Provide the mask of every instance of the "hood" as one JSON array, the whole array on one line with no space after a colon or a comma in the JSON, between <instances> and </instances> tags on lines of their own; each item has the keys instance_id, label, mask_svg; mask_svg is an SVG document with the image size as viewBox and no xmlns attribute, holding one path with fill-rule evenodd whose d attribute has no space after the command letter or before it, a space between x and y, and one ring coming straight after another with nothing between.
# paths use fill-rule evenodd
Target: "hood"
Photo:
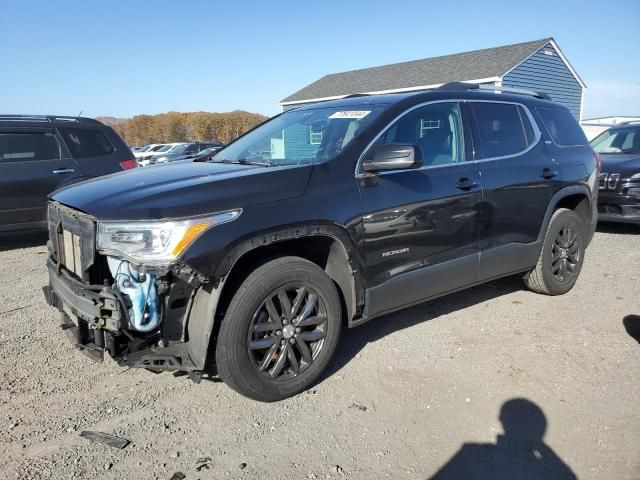
<instances>
[{"instance_id":1,"label":"hood","mask_svg":"<svg viewBox=\"0 0 640 480\"><path fill-rule=\"evenodd\" d=\"M205 215L214 212L297 197L304 193L313 167L309 165L301 166L269 167L201 162L179 163L130 170L83 182L61 189L50 195L51 199L103 220L141 220Z\"/></svg>"},{"instance_id":2,"label":"hood","mask_svg":"<svg viewBox=\"0 0 640 480\"><path fill-rule=\"evenodd\" d=\"M600 154L602 166L601 171L605 173L619 173L624 178L640 172L640 155L634 154L604 154Z\"/></svg>"}]
</instances>

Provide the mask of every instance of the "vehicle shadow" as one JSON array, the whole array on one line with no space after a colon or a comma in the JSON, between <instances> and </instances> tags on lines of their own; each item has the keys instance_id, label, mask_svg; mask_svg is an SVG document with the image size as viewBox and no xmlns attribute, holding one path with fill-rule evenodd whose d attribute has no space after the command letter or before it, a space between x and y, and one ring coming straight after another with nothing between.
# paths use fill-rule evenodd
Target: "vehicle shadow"
<instances>
[{"instance_id":1,"label":"vehicle shadow","mask_svg":"<svg viewBox=\"0 0 640 480\"><path fill-rule=\"evenodd\" d=\"M524 398L514 398L504 403L501 408L499 418L503 426L504 434L497 437L495 443L478 444L474 443L465 443L455 455L436 473L429 479L433 480L484 479L500 480L504 479L533 480L573 479L577 478L571 469L543 440L547 425L547 421L543 411L538 405Z\"/></svg>"},{"instance_id":2,"label":"vehicle shadow","mask_svg":"<svg viewBox=\"0 0 640 480\"><path fill-rule=\"evenodd\" d=\"M629 235L640 234L640 225L631 224L627 223L603 222L598 222L597 226L596 231L602 233Z\"/></svg>"},{"instance_id":3,"label":"vehicle shadow","mask_svg":"<svg viewBox=\"0 0 640 480\"><path fill-rule=\"evenodd\" d=\"M342 331L340 341L332 360L318 382L320 382L341 370L346 365L368 344L376 341L394 332L402 330L452 312L456 311L523 289L524 285L520 276L515 276L497 280L490 283L484 284L409 308L374 319L363 325L350 329L345 326Z\"/></svg>"},{"instance_id":4,"label":"vehicle shadow","mask_svg":"<svg viewBox=\"0 0 640 480\"><path fill-rule=\"evenodd\" d=\"M48 231L32 231L30 232L10 233L12 234L4 233L0 233L0 252L11 250L47 245L48 237Z\"/></svg>"},{"instance_id":5,"label":"vehicle shadow","mask_svg":"<svg viewBox=\"0 0 640 480\"><path fill-rule=\"evenodd\" d=\"M627 333L640 344L640 315L628 315L623 318L623 324Z\"/></svg>"}]
</instances>

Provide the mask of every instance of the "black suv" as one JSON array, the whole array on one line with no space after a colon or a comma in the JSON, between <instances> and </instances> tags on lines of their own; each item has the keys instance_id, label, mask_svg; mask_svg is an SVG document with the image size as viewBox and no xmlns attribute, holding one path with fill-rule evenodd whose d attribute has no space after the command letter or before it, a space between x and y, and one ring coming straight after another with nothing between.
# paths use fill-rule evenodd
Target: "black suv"
<instances>
[{"instance_id":1,"label":"black suv","mask_svg":"<svg viewBox=\"0 0 640 480\"><path fill-rule=\"evenodd\" d=\"M534 92L498 93L464 85L451 85L426 92L353 97L297 108L278 115L231 143L207 162L171 164L162 168L132 171L61 190L52 196L48 212L51 242L49 303L63 311L63 326L78 347L98 360L106 352L122 365L188 372L196 382L204 374L217 374L239 393L261 401L274 401L298 393L316 381L334 353L343 324L352 328L384 314L503 276L521 274L532 290L551 295L567 293L576 281L597 221L598 159L570 111Z\"/></svg>"},{"instance_id":2,"label":"black suv","mask_svg":"<svg viewBox=\"0 0 640 480\"><path fill-rule=\"evenodd\" d=\"M129 148L112 128L94 119L79 117L15 115L0 115L0 232L47 228L47 196L60 187L112 173L137 167L137 163Z\"/></svg>"},{"instance_id":3,"label":"black suv","mask_svg":"<svg viewBox=\"0 0 640 480\"><path fill-rule=\"evenodd\" d=\"M604 132L591 141L593 148L600 156L602 163L602 171L600 175L598 208L599 212L599 219L603 221L619 222L640 224L640 121L620 124Z\"/></svg>"}]
</instances>

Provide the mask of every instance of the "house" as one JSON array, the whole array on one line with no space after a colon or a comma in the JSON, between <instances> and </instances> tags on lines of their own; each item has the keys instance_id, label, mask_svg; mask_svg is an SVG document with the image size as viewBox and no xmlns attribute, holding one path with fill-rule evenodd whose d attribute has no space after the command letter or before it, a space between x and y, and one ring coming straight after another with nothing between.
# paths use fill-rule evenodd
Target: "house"
<instances>
[{"instance_id":1,"label":"house","mask_svg":"<svg viewBox=\"0 0 640 480\"><path fill-rule=\"evenodd\" d=\"M583 94L586 86L569 62L553 38L545 38L540 40L480 50L331 74L325 76L283 99L280 104L283 111L303 104L314 103L340 98L357 93L376 94L424 90L452 82L464 82L531 89L547 93L555 101L567 106L577 119L581 119ZM310 145L314 139L311 130L308 134Z\"/></svg>"}]
</instances>

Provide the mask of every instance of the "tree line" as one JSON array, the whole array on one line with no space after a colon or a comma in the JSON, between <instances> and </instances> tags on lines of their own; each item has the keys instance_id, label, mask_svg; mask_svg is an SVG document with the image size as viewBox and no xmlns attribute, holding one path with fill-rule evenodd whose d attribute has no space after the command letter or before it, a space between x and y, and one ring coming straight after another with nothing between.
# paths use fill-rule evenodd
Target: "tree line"
<instances>
[{"instance_id":1,"label":"tree line","mask_svg":"<svg viewBox=\"0 0 640 480\"><path fill-rule=\"evenodd\" d=\"M112 126L130 146L140 146L152 143L190 142L203 141L218 141L226 144L267 119L264 115L239 110L225 113L197 112L171 112L154 115L138 115L128 119L122 119L110 117L96 117L99 121Z\"/></svg>"}]
</instances>

